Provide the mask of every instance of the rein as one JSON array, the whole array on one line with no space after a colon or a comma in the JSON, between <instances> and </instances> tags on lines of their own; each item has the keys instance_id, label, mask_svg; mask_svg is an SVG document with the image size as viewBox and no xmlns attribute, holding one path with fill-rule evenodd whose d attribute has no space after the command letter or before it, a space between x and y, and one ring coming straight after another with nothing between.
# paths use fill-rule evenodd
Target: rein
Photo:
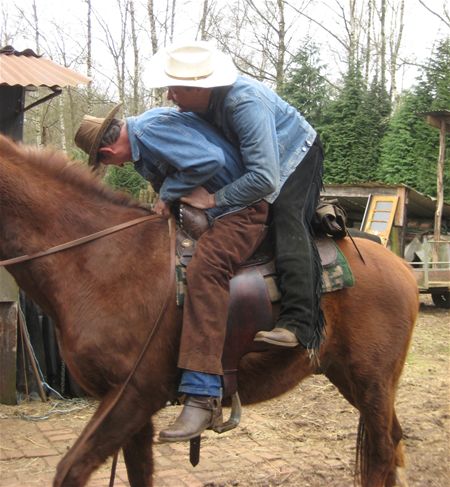
<instances>
[{"instance_id":1,"label":"rein","mask_svg":"<svg viewBox=\"0 0 450 487\"><path fill-rule=\"evenodd\" d=\"M118 402L142 360L155 333L167 309L171 296L171 290L175 284L175 264L176 242L176 231L174 227L175 222L172 216L168 221L169 227L169 236L170 240L169 259L170 262L168 291L163 304L153 327L150 331L145 343L134 365L127 378L107 408L93 424L89 433L81 441L82 446L101 424L110 412ZM110 477L109 487L113 487L120 448L113 455Z\"/></svg>"},{"instance_id":2,"label":"rein","mask_svg":"<svg viewBox=\"0 0 450 487\"><path fill-rule=\"evenodd\" d=\"M6 266L20 263L46 256L71 248L82 245L89 242L124 229L152 219L161 218L160 215L153 214L134 219L105 229L83 237L61 244L55 246L43 251L40 251L30 255L25 255L5 260L0 261L0 266Z\"/></svg>"},{"instance_id":3,"label":"rein","mask_svg":"<svg viewBox=\"0 0 450 487\"><path fill-rule=\"evenodd\" d=\"M78 440L77 449L81 449L100 426L119 401L143 358L147 349L157 330L168 307L170 300L173 296L171 292L175 283L175 268L176 232L174 227L175 223L173 217L168 220L170 244L169 257L169 284L167 288L167 293L154 325L150 330L142 349L125 381L121 384L119 389L116 394L112 397L111 401L102 412L95 420ZM115 472L120 449L114 453L109 486L113 486L115 477ZM64 465L64 470L59 474L60 480L64 480L71 466L71 464ZM152 215L149 217L145 217L146 220L157 217L162 218L158 215ZM138 219L129 222L139 223Z\"/></svg>"},{"instance_id":4,"label":"rein","mask_svg":"<svg viewBox=\"0 0 450 487\"><path fill-rule=\"evenodd\" d=\"M167 293L154 325L150 330L143 347L132 368L126 379L122 384L116 394L112 397L111 401L85 432L78 440L77 449L82 448L84 445L100 426L108 415L117 404L141 362L149 345L157 330L168 307L172 294L172 289L175 283L175 269L176 235L174 219L170 218L168 222L170 244L169 257L169 284L167 288ZM58 245L37 253L0 261L0 266L6 266L28 261L64 250L75 247L113 233L149 220L160 219L162 216L154 214L139 218L114 226L75 240ZM109 486L113 486L115 477L115 472L117 464L119 450L114 453ZM63 479L66 477L71 465L66 465L60 477Z\"/></svg>"}]
</instances>

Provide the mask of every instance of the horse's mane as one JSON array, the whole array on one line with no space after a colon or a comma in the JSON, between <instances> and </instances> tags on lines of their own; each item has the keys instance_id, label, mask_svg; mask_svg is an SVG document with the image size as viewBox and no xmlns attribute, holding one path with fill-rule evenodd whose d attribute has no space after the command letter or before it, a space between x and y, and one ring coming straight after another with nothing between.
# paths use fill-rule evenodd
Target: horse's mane
<instances>
[{"instance_id":1,"label":"horse's mane","mask_svg":"<svg viewBox=\"0 0 450 487\"><path fill-rule=\"evenodd\" d=\"M49 178L77 188L86 194L101 197L111 203L123 206L132 207L138 207L139 203L130 196L122 192L116 191L109 187L99 179L100 178L87 167L84 163L70 159L66 153L51 147L40 148L28 145L14 143L12 140L0 135L0 148L2 156L12 161L17 165L28 166L35 168L40 174Z\"/></svg>"}]
</instances>

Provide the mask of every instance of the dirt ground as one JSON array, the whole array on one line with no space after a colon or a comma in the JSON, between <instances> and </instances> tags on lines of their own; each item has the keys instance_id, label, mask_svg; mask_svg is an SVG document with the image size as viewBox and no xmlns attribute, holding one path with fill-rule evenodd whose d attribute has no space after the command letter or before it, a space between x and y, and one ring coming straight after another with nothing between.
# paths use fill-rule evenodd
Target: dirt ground
<instances>
[{"instance_id":1,"label":"dirt ground","mask_svg":"<svg viewBox=\"0 0 450 487\"><path fill-rule=\"evenodd\" d=\"M238 487L307 486L347 487L352 486L358 414L323 376L314 376L283 397L264 404L244 408L240 427L221 436L207 431L203 438L200 464L195 468L189 465L187 444L155 444L155 487ZM397 396L397 413L404 429L409 486L450 487L450 367L450 311L433 307L428 296L421 297L420 316ZM13 406L0 406L0 487L50 486L57 462L73 442L95 409L94 402L78 399L67 401L36 402ZM109 467L107 463L89 481L89 487L108 486ZM179 413L178 406L167 408L159 413L156 419L157 429L163 427ZM123 462L120 457L115 486L128 486Z\"/></svg>"}]
</instances>

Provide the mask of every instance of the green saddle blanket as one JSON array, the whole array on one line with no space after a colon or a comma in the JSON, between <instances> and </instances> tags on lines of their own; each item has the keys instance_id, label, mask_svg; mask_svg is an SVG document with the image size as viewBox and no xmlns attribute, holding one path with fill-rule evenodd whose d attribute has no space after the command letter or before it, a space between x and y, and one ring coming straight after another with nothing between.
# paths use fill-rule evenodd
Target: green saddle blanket
<instances>
[{"instance_id":1,"label":"green saddle blanket","mask_svg":"<svg viewBox=\"0 0 450 487\"><path fill-rule=\"evenodd\" d=\"M330 238L326 238L316 240L323 267L322 282L322 293L333 292L348 287L352 287L355 283L353 274L346 258L334 240ZM266 262L243 266L239 272L245 272L245 268L254 267L264 276L271 302L278 302L281 298L281 294L277 282L277 277L273 259ZM177 302L178 306L183 306L185 293L187 288L186 275L186 265L189 262L177 255L176 275L177 287Z\"/></svg>"}]
</instances>

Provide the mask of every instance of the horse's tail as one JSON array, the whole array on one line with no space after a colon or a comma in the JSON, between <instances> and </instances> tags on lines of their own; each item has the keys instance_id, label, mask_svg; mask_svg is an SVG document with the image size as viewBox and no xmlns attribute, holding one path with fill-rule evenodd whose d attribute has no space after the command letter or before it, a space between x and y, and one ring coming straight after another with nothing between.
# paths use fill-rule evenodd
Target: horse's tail
<instances>
[{"instance_id":1,"label":"horse's tail","mask_svg":"<svg viewBox=\"0 0 450 487\"><path fill-rule=\"evenodd\" d=\"M364 486L367 485L368 477L368 469L370 458L369 460L367 437L365 425L362 415L360 415L358 426L357 438L356 445L356 457L355 464L354 481L354 485L360 485Z\"/></svg>"}]
</instances>

